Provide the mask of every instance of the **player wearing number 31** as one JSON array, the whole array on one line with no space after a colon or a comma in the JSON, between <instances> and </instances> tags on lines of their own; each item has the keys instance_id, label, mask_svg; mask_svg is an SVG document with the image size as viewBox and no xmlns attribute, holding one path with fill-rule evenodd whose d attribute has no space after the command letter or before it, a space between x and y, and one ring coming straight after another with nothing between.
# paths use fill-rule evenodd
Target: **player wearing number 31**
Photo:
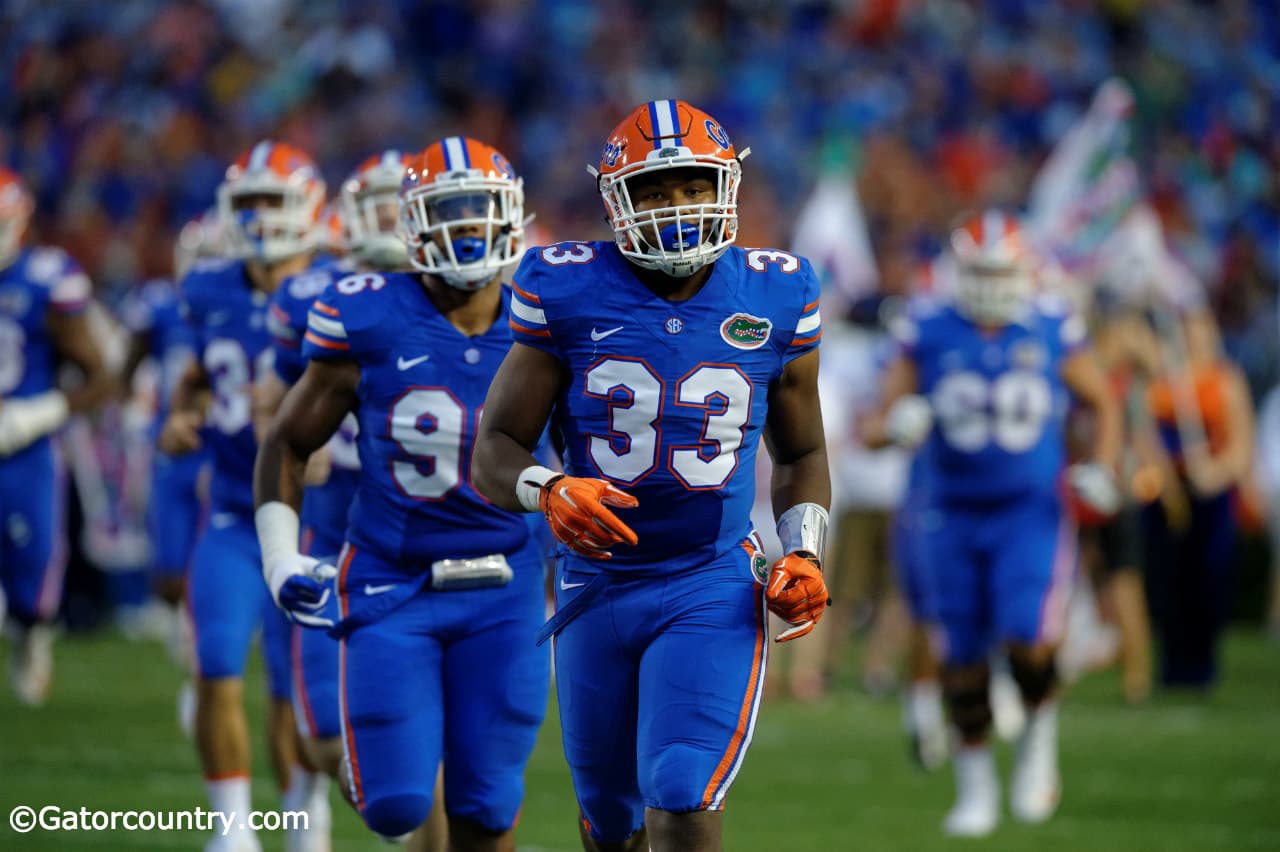
<instances>
[{"instance_id":1,"label":"player wearing number 31","mask_svg":"<svg viewBox=\"0 0 1280 852\"><path fill-rule=\"evenodd\" d=\"M779 640L809 632L829 603L821 571L830 486L816 383L819 339L818 282L808 262L785 252L735 248L740 161L725 131L713 118L681 101L663 100L641 105L618 125L604 148L597 180L615 236L614 242L564 243L528 252L515 276L510 321L515 342L490 389L473 459L475 482L487 498L508 509L543 512L563 546L556 577L558 611L540 635L554 634L563 741L581 812L580 829L587 850L719 850L720 812L752 737L765 669L768 609L788 623ZM770 567L761 553L750 521L756 454L762 433L774 459L773 500L786 555ZM554 408L556 428L565 439L565 476L538 466L531 452Z\"/></svg>"},{"instance_id":2,"label":"player wearing number 31","mask_svg":"<svg viewBox=\"0 0 1280 852\"><path fill-rule=\"evenodd\" d=\"M1050 817L1059 798L1054 658L1075 563L1075 530L1064 509L1063 486L1095 513L1114 512L1119 498L1111 474L1121 443L1120 417L1085 339L1083 324L1051 296L1033 294L1035 268L1014 219L996 210L975 217L953 233L950 248L956 271L954 301L919 304L892 325L903 354L886 372L883 416L868 438L922 449L931 471L935 504L922 534L944 639L943 691L962 743L955 760L958 801L943 825L948 834L981 835L994 830L1000 810L994 763L986 741L990 720L987 661L993 648L1006 651L1028 713L1013 776L1010 807L1017 818L1035 823ZM1062 480L1068 392L1096 415L1097 430L1092 462L1073 466Z\"/></svg>"},{"instance_id":3,"label":"player wearing number 31","mask_svg":"<svg viewBox=\"0 0 1280 852\"><path fill-rule=\"evenodd\" d=\"M337 574L340 689L345 756L340 782L370 829L390 838L415 830L432 809L435 777L443 756L450 848L464 852L514 849L513 829L523 796L523 772L545 712L549 683L550 655L532 641L544 612L542 560L525 518L485 501L470 484L470 450L487 388L512 341L505 319L511 292L499 283L502 270L521 255L524 223L522 183L502 153L472 138L448 137L410 158L399 193L403 234L414 273L357 273L334 282L311 307L303 345L306 369L284 398L264 438L255 471L256 520L265 573L282 592L277 602L313 623L323 611L331 576ZM360 475L336 567L298 553L303 463L334 434L349 411L357 414Z\"/></svg>"}]
</instances>

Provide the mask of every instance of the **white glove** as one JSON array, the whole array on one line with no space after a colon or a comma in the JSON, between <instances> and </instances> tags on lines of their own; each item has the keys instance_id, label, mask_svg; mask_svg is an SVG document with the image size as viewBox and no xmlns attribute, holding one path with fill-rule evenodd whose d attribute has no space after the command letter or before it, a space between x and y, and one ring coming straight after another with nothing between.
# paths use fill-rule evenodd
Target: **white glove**
<instances>
[{"instance_id":1,"label":"white glove","mask_svg":"<svg viewBox=\"0 0 1280 852\"><path fill-rule=\"evenodd\" d=\"M332 597L331 581L337 576L337 568L298 552L299 528L300 524L296 510L281 501L271 501L259 507L255 513L255 524L262 553L264 578L277 605L291 621L308 627L325 628L334 626L336 620L324 610Z\"/></svg>"},{"instance_id":2,"label":"white glove","mask_svg":"<svg viewBox=\"0 0 1280 852\"><path fill-rule=\"evenodd\" d=\"M1101 515L1109 516L1114 514L1120 509L1121 495L1111 471L1104 465L1094 462L1072 464L1067 471L1067 481L1069 486L1083 504Z\"/></svg>"},{"instance_id":3,"label":"white glove","mask_svg":"<svg viewBox=\"0 0 1280 852\"><path fill-rule=\"evenodd\" d=\"M885 426L889 437L896 445L905 449L915 449L923 443L932 428L933 418L932 409L927 399L917 394L911 394L899 398L893 402L887 413Z\"/></svg>"},{"instance_id":4,"label":"white glove","mask_svg":"<svg viewBox=\"0 0 1280 852\"><path fill-rule=\"evenodd\" d=\"M332 594L331 582L337 575L337 568L312 557L294 553L264 565L264 575L276 604L291 621L307 627L324 628L334 627L335 620L324 612Z\"/></svg>"},{"instance_id":5,"label":"white glove","mask_svg":"<svg viewBox=\"0 0 1280 852\"><path fill-rule=\"evenodd\" d=\"M53 390L32 397L0 400L0 458L7 457L25 448L35 441L59 428L69 417L69 409L66 396L59 391Z\"/></svg>"}]
</instances>

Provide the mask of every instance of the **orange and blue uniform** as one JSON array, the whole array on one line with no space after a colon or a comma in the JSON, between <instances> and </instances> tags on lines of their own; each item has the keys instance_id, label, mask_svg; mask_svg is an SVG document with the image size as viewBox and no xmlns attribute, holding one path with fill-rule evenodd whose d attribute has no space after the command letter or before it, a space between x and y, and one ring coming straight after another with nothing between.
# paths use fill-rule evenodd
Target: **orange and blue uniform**
<instances>
[{"instance_id":1,"label":"orange and blue uniform","mask_svg":"<svg viewBox=\"0 0 1280 852\"><path fill-rule=\"evenodd\" d=\"M563 363L568 379L555 407L551 428L565 437L565 473L604 480L637 497L640 506L618 512L639 538L636 546L615 545L610 561L587 559L561 548L557 566L556 670L564 748L585 823L595 838L616 843L642 828L646 806L676 813L721 808L752 740L766 667L766 608L755 573L763 564L750 516L755 494L755 459L766 418L769 387L790 361L817 348L820 337L819 283L808 261L783 251L732 247L716 261L703 288L689 300L674 303L658 298L640 282L613 242L564 243L528 251L515 277L510 319L514 340L548 353Z\"/></svg>"}]
</instances>

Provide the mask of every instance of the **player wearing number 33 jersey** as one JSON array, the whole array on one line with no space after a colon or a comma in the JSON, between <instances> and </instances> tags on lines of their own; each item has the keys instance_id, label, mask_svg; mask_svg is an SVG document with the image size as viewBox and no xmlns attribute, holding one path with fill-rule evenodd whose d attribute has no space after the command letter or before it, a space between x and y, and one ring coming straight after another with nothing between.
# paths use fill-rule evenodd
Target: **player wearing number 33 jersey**
<instances>
[{"instance_id":1,"label":"player wearing number 33 jersey","mask_svg":"<svg viewBox=\"0 0 1280 852\"><path fill-rule=\"evenodd\" d=\"M755 459L767 414L769 387L788 361L816 349L821 335L818 308L819 283L808 260L777 250L729 248L697 296L674 304L655 297L638 281L612 242L563 243L529 252L516 273L510 325L515 341L555 354L569 375L553 421L566 438L565 467L569 475L605 478L638 499L638 506L625 512L625 521L639 539L635 546L617 548L607 566L611 571L678 574L741 548L752 532L750 510L755 494ZM597 573L603 562L575 560L575 570Z\"/></svg>"},{"instance_id":2,"label":"player wearing number 33 jersey","mask_svg":"<svg viewBox=\"0 0 1280 852\"><path fill-rule=\"evenodd\" d=\"M615 231L615 241L563 243L528 251L514 277L510 322L515 345L490 389L472 468L484 495L506 507L542 511L562 544L556 579L557 612L539 636L553 635L564 747L579 801L582 833L615 849L718 847L721 809L751 741L765 672L767 607L789 624L778 638L791 639L809 632L828 602L820 568L830 490L816 386L820 285L808 261L783 251L734 247L739 159L724 129L710 116L680 100L642 104L616 128L603 153L597 182ZM775 461L774 500L786 556L769 569L750 524L756 453L765 434ZM537 465L530 452L547 418L564 440L564 476Z\"/></svg>"}]
</instances>

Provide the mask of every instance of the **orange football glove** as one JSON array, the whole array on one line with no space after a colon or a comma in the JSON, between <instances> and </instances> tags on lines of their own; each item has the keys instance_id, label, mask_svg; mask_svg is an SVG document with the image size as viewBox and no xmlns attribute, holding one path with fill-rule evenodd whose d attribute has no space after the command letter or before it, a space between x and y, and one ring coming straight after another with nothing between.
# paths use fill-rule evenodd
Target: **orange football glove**
<instances>
[{"instance_id":1,"label":"orange football glove","mask_svg":"<svg viewBox=\"0 0 1280 852\"><path fill-rule=\"evenodd\" d=\"M538 505L546 518L553 535L572 550L586 557L608 559L613 555L606 549L615 544L624 543L634 546L639 542L636 534L606 507L633 508L639 505L637 499L603 480L559 475L547 481L538 492Z\"/></svg>"},{"instance_id":2,"label":"orange football glove","mask_svg":"<svg viewBox=\"0 0 1280 852\"><path fill-rule=\"evenodd\" d=\"M774 563L769 576L766 591L766 600L769 610L791 626L775 637L775 641L784 642L803 636L810 632L822 616L830 601L818 558L808 551L793 551Z\"/></svg>"}]
</instances>

